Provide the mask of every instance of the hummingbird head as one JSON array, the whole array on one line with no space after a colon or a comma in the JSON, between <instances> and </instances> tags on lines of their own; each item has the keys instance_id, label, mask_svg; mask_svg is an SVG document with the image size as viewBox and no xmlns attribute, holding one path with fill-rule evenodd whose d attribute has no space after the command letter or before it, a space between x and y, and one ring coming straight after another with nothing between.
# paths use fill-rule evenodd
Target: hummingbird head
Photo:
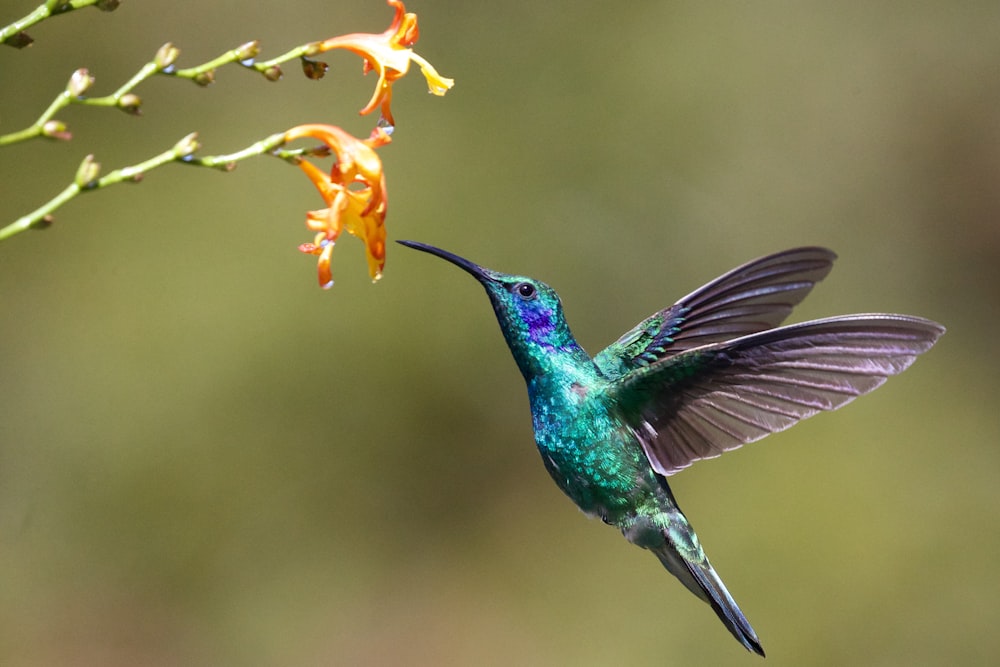
<instances>
[{"instance_id":1,"label":"hummingbird head","mask_svg":"<svg viewBox=\"0 0 1000 667\"><path fill-rule=\"evenodd\" d=\"M504 336L526 380L544 374L560 353L570 352L575 355L582 352L569 329L564 317L560 300L555 291L546 284L528 277L502 273L485 268L454 254L432 246L412 241L397 241L402 245L435 255L461 268L478 280L488 294Z\"/></svg>"}]
</instances>

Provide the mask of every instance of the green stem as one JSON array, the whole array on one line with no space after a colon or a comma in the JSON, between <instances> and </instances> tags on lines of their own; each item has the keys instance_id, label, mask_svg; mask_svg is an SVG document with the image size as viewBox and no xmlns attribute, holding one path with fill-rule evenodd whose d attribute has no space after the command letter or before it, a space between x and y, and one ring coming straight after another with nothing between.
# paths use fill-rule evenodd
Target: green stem
<instances>
[{"instance_id":1,"label":"green stem","mask_svg":"<svg viewBox=\"0 0 1000 667\"><path fill-rule=\"evenodd\" d=\"M41 135L43 123L36 123L19 131L0 136L0 146L2 146L28 140Z\"/></svg>"},{"instance_id":2,"label":"green stem","mask_svg":"<svg viewBox=\"0 0 1000 667\"><path fill-rule=\"evenodd\" d=\"M138 72L117 90L110 94L102 97L88 98L83 97L79 98L73 98L70 96L67 104L74 102L85 105L96 106L117 106L124 95L128 93L144 81L159 72L161 70L156 63L151 61L143 65Z\"/></svg>"},{"instance_id":3,"label":"green stem","mask_svg":"<svg viewBox=\"0 0 1000 667\"><path fill-rule=\"evenodd\" d=\"M201 83L207 83L211 81L201 81L200 78L212 72L219 67L235 62L251 60L257 51L258 46L256 42L250 42L239 47L232 49L209 61L197 66L178 70L167 70L163 73L182 78L193 79Z\"/></svg>"},{"instance_id":4,"label":"green stem","mask_svg":"<svg viewBox=\"0 0 1000 667\"><path fill-rule=\"evenodd\" d=\"M34 211L18 219L0 230L0 241L4 240L19 233L38 225L50 218L52 212L79 194L82 189L74 182L51 200Z\"/></svg>"},{"instance_id":5,"label":"green stem","mask_svg":"<svg viewBox=\"0 0 1000 667\"><path fill-rule=\"evenodd\" d=\"M16 143L42 135L45 124L52 119L54 115L74 101L74 98L65 90L58 95L44 112L39 117L33 124L19 131L4 135L0 135L0 146Z\"/></svg>"},{"instance_id":6,"label":"green stem","mask_svg":"<svg viewBox=\"0 0 1000 667\"><path fill-rule=\"evenodd\" d=\"M319 42L311 42L299 46L287 52L269 60L253 63L251 67L262 73L271 68L279 65L295 58L301 58L315 54L318 46Z\"/></svg>"},{"instance_id":7,"label":"green stem","mask_svg":"<svg viewBox=\"0 0 1000 667\"><path fill-rule=\"evenodd\" d=\"M268 153L274 153L284 142L284 133L276 133L234 153L197 158L190 155L181 160L186 164L230 171L235 168L237 162L251 157ZM301 154L301 150L286 152L293 154ZM285 157L283 154L278 157Z\"/></svg>"},{"instance_id":8,"label":"green stem","mask_svg":"<svg viewBox=\"0 0 1000 667\"><path fill-rule=\"evenodd\" d=\"M281 148L285 142L285 133L275 133L233 153L199 157L194 157L193 153L198 147L195 134L188 135L170 149L141 162L114 170L99 178L88 182L74 182L40 207L0 229L0 242L29 229L41 226L50 220L53 212L80 194L99 190L124 182L139 182L147 172L172 162L229 171L235 168L237 162L253 157L267 154L294 163L304 155L317 154L314 149L294 149L286 150Z\"/></svg>"},{"instance_id":9,"label":"green stem","mask_svg":"<svg viewBox=\"0 0 1000 667\"><path fill-rule=\"evenodd\" d=\"M98 4L102 0L49 0L39 6L26 16L0 29L0 43L5 42L24 30L53 16L92 5Z\"/></svg>"},{"instance_id":10,"label":"green stem","mask_svg":"<svg viewBox=\"0 0 1000 667\"><path fill-rule=\"evenodd\" d=\"M127 81L111 94L100 97L86 97L82 95L73 95L68 89L60 92L33 124L21 130L6 134L0 135L0 147L45 135L44 126L60 111L73 103L88 106L111 107L121 106L123 98L144 81L156 74L160 74L192 80L201 85L211 84L216 68L236 62L249 69L253 69L270 79L275 80L280 77L279 64L315 53L319 42L310 42L296 47L268 61L255 62L254 57L258 51L259 43L252 41L230 50L211 60L196 66L180 69L158 63L156 59L146 63ZM90 3L98 0L78 0Z\"/></svg>"}]
</instances>

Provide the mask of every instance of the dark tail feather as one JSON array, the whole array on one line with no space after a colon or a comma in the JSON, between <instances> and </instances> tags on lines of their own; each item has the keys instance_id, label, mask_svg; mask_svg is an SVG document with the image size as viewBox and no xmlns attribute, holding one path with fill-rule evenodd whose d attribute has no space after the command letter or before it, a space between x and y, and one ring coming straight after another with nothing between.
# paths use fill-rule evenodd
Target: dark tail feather
<instances>
[{"instance_id":1,"label":"dark tail feather","mask_svg":"<svg viewBox=\"0 0 1000 667\"><path fill-rule=\"evenodd\" d=\"M703 553L701 562L692 562L682 558L668 545L663 549L653 550L665 567L696 595L710 604L724 625L745 648L764 657L765 653L754 630Z\"/></svg>"}]
</instances>

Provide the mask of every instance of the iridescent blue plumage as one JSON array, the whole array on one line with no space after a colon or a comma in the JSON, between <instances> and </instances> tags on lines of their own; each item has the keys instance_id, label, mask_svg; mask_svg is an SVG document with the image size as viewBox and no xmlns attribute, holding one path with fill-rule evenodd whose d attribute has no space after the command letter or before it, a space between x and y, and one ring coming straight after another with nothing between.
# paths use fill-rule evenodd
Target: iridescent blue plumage
<instances>
[{"instance_id":1,"label":"iridescent blue plumage","mask_svg":"<svg viewBox=\"0 0 1000 667\"><path fill-rule=\"evenodd\" d=\"M823 410L833 410L882 384L888 377L904 370L945 331L939 324L918 317L880 314L842 316L779 328L793 307L830 271L835 254L823 248L799 248L757 259L724 275L643 321L592 359L577 343L565 321L558 296L549 286L530 278L494 272L438 248L410 241L399 243L442 257L472 274L486 289L507 343L527 384L536 442L545 466L557 485L585 512L619 528L629 541L654 553L664 566L697 596L709 603L727 628L747 649L764 656L759 639L709 562L691 526L677 504L665 478L700 459L709 458L782 429Z\"/></svg>"}]
</instances>

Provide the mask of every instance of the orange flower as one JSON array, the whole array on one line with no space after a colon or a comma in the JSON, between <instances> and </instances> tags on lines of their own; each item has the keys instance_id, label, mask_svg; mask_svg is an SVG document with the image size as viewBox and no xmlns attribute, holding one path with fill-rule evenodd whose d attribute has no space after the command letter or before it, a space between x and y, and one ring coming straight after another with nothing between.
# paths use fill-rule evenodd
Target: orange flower
<instances>
[{"instance_id":1,"label":"orange flower","mask_svg":"<svg viewBox=\"0 0 1000 667\"><path fill-rule=\"evenodd\" d=\"M373 280L378 280L384 267L386 234L384 224L387 208L387 194L382 164L374 149L389 142L390 138L381 128L377 128L367 140L359 140L338 127L321 124L306 124L289 129L284 136L286 142L308 137L320 140L337 156L329 175L310 162L303 159L298 164L317 188L328 208L307 212L307 227L317 233L313 243L306 243L298 247L301 251L319 256L318 269L320 286L327 290L333 284L330 262L333 247L343 229L365 242L370 275Z\"/></svg>"},{"instance_id":2,"label":"orange flower","mask_svg":"<svg viewBox=\"0 0 1000 667\"><path fill-rule=\"evenodd\" d=\"M395 124L390 107L392 93L391 84L406 74L411 60L417 63L426 79L431 93L442 97L453 85L454 80L440 76L432 65L409 48L417 41L419 34L416 13L406 13L402 0L387 0L388 4L395 8L395 16L389 28L381 34L355 33L331 38L316 44L317 54L339 48L350 50L364 58L364 72L377 71L379 76L375 91L369 102L359 113L368 114L380 105L382 117L391 125Z\"/></svg>"}]
</instances>

